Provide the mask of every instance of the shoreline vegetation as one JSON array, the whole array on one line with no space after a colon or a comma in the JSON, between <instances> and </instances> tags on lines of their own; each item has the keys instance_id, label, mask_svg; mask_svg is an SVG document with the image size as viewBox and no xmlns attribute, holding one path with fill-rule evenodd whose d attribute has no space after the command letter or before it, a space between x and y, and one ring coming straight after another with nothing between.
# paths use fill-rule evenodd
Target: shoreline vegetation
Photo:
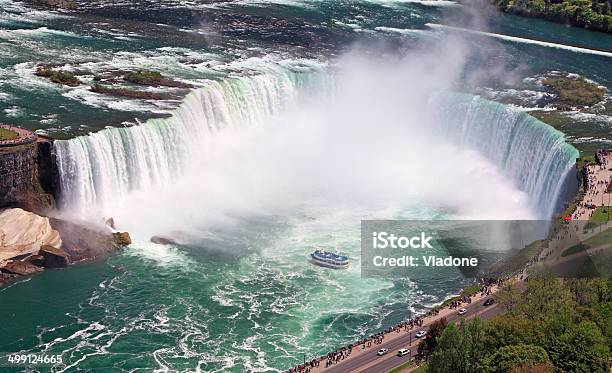
<instances>
[{"instance_id":1,"label":"shoreline vegetation","mask_svg":"<svg viewBox=\"0 0 612 373\"><path fill-rule=\"evenodd\" d=\"M560 371L608 373L610 368L608 360L612 349L612 279L600 278L555 278L545 269L536 269L530 265L541 255L547 240L554 239L550 237L528 245L497 267L504 270L493 271L487 275L492 278L504 279L499 291L494 291L492 295L503 309L502 313L489 319L473 318L456 324L447 322L445 316L432 322L426 336L418 345L418 354L416 358L393 369L387 373L403 372L440 373L455 371L470 373L551 373ZM576 159L576 176L580 183L574 200L568 202L564 210L555 216L551 232L560 231L564 216L572 215L585 195L584 173L588 166L597 163L594 155ZM434 315L456 303L476 295L481 289L482 284L474 284L463 289L459 295L450 298L428 311L425 316Z\"/></svg>"},{"instance_id":2,"label":"shoreline vegetation","mask_svg":"<svg viewBox=\"0 0 612 373\"><path fill-rule=\"evenodd\" d=\"M484 372L517 373L522 372L543 373L559 371L605 373L609 372L608 358L612 344L612 282L608 279L559 279L543 273L522 282L519 286L506 285L495 297L505 312L486 321L478 318L449 325L435 333L430 333L427 354L421 354L421 364L427 364L423 371L433 373L455 371L470 373Z\"/></svg>"},{"instance_id":3,"label":"shoreline vegetation","mask_svg":"<svg viewBox=\"0 0 612 373\"><path fill-rule=\"evenodd\" d=\"M507 13L526 17L543 19L557 23L566 24L576 27L583 28L590 30L612 34L612 2L609 0L490 0L500 11ZM72 0L30 0L31 3L38 6L55 8L69 11L78 9L78 1Z\"/></svg>"},{"instance_id":4,"label":"shoreline vegetation","mask_svg":"<svg viewBox=\"0 0 612 373\"><path fill-rule=\"evenodd\" d=\"M553 91L557 96L555 104L559 110L570 110L574 108L581 108L590 107L604 101L606 90L595 83L591 82L580 76L567 76L557 73L550 73L542 80L542 84Z\"/></svg>"},{"instance_id":5,"label":"shoreline vegetation","mask_svg":"<svg viewBox=\"0 0 612 373\"><path fill-rule=\"evenodd\" d=\"M612 4L607 0L501 0L492 0L493 4L499 9L504 12L521 16L544 19L550 21L601 32L612 34Z\"/></svg>"},{"instance_id":6,"label":"shoreline vegetation","mask_svg":"<svg viewBox=\"0 0 612 373\"><path fill-rule=\"evenodd\" d=\"M503 313L490 319L477 318L431 330L418 352L419 373L441 373L451 371L460 371L468 373L516 373L589 372L606 373L610 371L609 357L612 352L612 278L557 278L544 268L538 270L532 269L525 281L520 275L515 283L507 282L494 297L503 309ZM555 224L561 225L561 217L573 214L585 194L584 172L588 166L596 163L594 156L579 158L576 163L579 188L573 201L569 202L564 211L556 216ZM529 263L539 256L547 238L533 243L518 252L504 267L513 271L522 268L529 268ZM582 244L563 251L562 256L566 257L584 249ZM604 240L590 246L612 243L606 230ZM405 366L404 371L413 371L413 367Z\"/></svg>"},{"instance_id":7,"label":"shoreline vegetation","mask_svg":"<svg viewBox=\"0 0 612 373\"><path fill-rule=\"evenodd\" d=\"M75 87L83 83L73 73L65 70L55 70L50 67L46 66L38 66L35 72L35 75L48 78L53 82L58 84L65 85L72 87Z\"/></svg>"}]
</instances>

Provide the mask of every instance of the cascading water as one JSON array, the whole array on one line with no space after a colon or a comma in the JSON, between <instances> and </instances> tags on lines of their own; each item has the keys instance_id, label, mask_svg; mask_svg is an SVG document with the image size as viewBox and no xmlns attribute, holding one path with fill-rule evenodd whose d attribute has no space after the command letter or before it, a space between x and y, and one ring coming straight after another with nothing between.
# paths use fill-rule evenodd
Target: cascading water
<instances>
[{"instance_id":1,"label":"cascading water","mask_svg":"<svg viewBox=\"0 0 612 373\"><path fill-rule=\"evenodd\" d=\"M54 143L61 180L62 207L78 211L94 211L97 215L110 213L129 192L148 190L155 186L170 185L175 181L193 153L206 154L220 129L253 126L296 105L307 92L333 92L337 77L321 72L286 72L238 78L215 82L188 95L179 109L169 119L152 119L141 125L128 128L107 129L91 135ZM577 151L564 141L563 134L530 116L506 106L469 95L445 92L432 95L429 102L438 131L446 134L452 144L477 150L508 177L518 189L528 195L539 219L549 219L558 207L568 174L578 155Z\"/></svg>"},{"instance_id":2,"label":"cascading water","mask_svg":"<svg viewBox=\"0 0 612 373\"><path fill-rule=\"evenodd\" d=\"M152 186L167 185L180 175L186 161L196 149L205 153L209 143L214 137L214 133L223 128L254 125L269 117L273 116L294 105L313 88L320 88L333 83L329 75L315 73L286 72L278 74L266 74L210 82L207 86L193 91L184 100L183 104L168 119L152 119L141 125L125 128L113 128L65 141L56 141L54 146L60 175L61 195L61 206L76 211L87 211L94 206L102 210L114 206L131 191L146 190Z\"/></svg>"},{"instance_id":3,"label":"cascading water","mask_svg":"<svg viewBox=\"0 0 612 373\"><path fill-rule=\"evenodd\" d=\"M512 180L519 189L527 193L535 206L540 219L549 219L558 209L566 190L569 173L579 155L578 151L566 142L562 133L525 113L504 105L465 94L445 92L431 96L430 105L436 108L435 113L440 132L449 137L456 144L477 149L483 155L502 170L504 174Z\"/></svg>"}]
</instances>

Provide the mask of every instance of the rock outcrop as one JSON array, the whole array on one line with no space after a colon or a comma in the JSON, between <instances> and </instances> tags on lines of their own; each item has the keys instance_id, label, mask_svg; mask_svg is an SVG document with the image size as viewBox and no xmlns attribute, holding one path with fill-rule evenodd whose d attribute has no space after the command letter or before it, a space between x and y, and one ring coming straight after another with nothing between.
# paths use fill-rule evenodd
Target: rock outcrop
<instances>
[{"instance_id":1,"label":"rock outcrop","mask_svg":"<svg viewBox=\"0 0 612 373\"><path fill-rule=\"evenodd\" d=\"M160 72L148 70L129 71L124 77L124 80L131 83L140 85L156 87L164 86L164 87L187 88L193 88L191 85L173 80L173 79L163 76Z\"/></svg>"},{"instance_id":2,"label":"rock outcrop","mask_svg":"<svg viewBox=\"0 0 612 373\"><path fill-rule=\"evenodd\" d=\"M129 233L125 232L115 232L117 233L113 233L113 235L114 241L116 246L121 247L130 245L132 242Z\"/></svg>"},{"instance_id":3,"label":"rock outcrop","mask_svg":"<svg viewBox=\"0 0 612 373\"><path fill-rule=\"evenodd\" d=\"M69 256L70 262L76 262L99 257L111 251L127 245L131 244L131 239L127 232L122 233L118 232L113 233L108 227L104 226L87 225L86 223L82 223L72 222L56 218L50 218L51 226L59 232L63 242L61 247Z\"/></svg>"},{"instance_id":4,"label":"rock outcrop","mask_svg":"<svg viewBox=\"0 0 612 373\"><path fill-rule=\"evenodd\" d=\"M112 229L115 230L115 222L113 217L111 217L105 220L105 225L106 225Z\"/></svg>"},{"instance_id":5,"label":"rock outcrop","mask_svg":"<svg viewBox=\"0 0 612 373\"><path fill-rule=\"evenodd\" d=\"M148 91L130 89L122 87L111 87L104 85L95 83L90 89L91 92L115 96L131 98L137 99L156 100L162 100L171 99L177 97L170 94L164 93L165 94Z\"/></svg>"},{"instance_id":6,"label":"rock outcrop","mask_svg":"<svg viewBox=\"0 0 612 373\"><path fill-rule=\"evenodd\" d=\"M62 243L59 232L51 227L50 223L48 218L39 216L19 208L0 210L0 261L6 260L17 257L26 257L37 253L43 245L56 247L60 247Z\"/></svg>"},{"instance_id":7,"label":"rock outcrop","mask_svg":"<svg viewBox=\"0 0 612 373\"><path fill-rule=\"evenodd\" d=\"M43 259L43 266L47 268L57 268L66 267L69 263L69 255L64 250L48 245L46 245L41 247L39 254Z\"/></svg>"},{"instance_id":8,"label":"rock outcrop","mask_svg":"<svg viewBox=\"0 0 612 373\"><path fill-rule=\"evenodd\" d=\"M69 71L63 70L55 70L48 66L40 66L35 70L35 75L48 78L53 82L62 85L66 85L72 87L79 86L82 82L77 78L75 74Z\"/></svg>"},{"instance_id":9,"label":"rock outcrop","mask_svg":"<svg viewBox=\"0 0 612 373\"><path fill-rule=\"evenodd\" d=\"M171 237L159 235L154 236L149 240L153 243L164 245L177 245L178 243L176 240Z\"/></svg>"},{"instance_id":10,"label":"rock outcrop","mask_svg":"<svg viewBox=\"0 0 612 373\"><path fill-rule=\"evenodd\" d=\"M76 5L75 1L69 0L30 0L36 5L48 7L52 7L62 9L72 10L77 8L77 3Z\"/></svg>"},{"instance_id":11,"label":"rock outcrop","mask_svg":"<svg viewBox=\"0 0 612 373\"><path fill-rule=\"evenodd\" d=\"M0 267L1 271L11 274L22 276L26 276L35 273L43 271L43 268L35 265L27 261L12 261L6 263Z\"/></svg>"},{"instance_id":12,"label":"rock outcrop","mask_svg":"<svg viewBox=\"0 0 612 373\"><path fill-rule=\"evenodd\" d=\"M131 238L127 232L114 232L107 226L88 226L84 224L69 222L61 219L44 217L18 208L0 210L0 285L12 279L42 271L45 268L60 268L76 262L95 258L124 246L131 244Z\"/></svg>"}]
</instances>

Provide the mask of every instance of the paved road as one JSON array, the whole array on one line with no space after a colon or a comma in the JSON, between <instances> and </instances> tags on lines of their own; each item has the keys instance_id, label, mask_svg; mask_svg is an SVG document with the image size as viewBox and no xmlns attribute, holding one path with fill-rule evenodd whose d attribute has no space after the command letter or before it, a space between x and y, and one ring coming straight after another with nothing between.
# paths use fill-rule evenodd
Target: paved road
<instances>
[{"instance_id":1,"label":"paved road","mask_svg":"<svg viewBox=\"0 0 612 373\"><path fill-rule=\"evenodd\" d=\"M427 330L428 326L420 329L416 328L409 333L404 331L400 332L403 336L383 343L363 354L346 360L338 364L324 370L325 373L345 373L349 372L372 373L384 373L406 362L409 358L416 355L418 340L414 335L420 330ZM482 318L490 318L502 312L502 309L496 304L485 308L482 304L485 298L476 301L467 307L468 312L462 316L458 316L456 313L446 318L448 322L455 322L463 318L473 317L477 315ZM404 348L410 348L411 352L410 356L396 357L397 349ZM382 348L387 348L389 351L387 355L381 356L377 356L377 351ZM408 345L412 340L412 346Z\"/></svg>"}]
</instances>

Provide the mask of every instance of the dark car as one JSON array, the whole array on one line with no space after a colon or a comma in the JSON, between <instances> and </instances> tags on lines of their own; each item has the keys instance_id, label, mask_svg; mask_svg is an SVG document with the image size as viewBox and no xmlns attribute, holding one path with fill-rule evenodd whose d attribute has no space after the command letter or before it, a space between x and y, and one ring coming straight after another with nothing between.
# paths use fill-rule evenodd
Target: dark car
<instances>
[{"instance_id":1,"label":"dark car","mask_svg":"<svg viewBox=\"0 0 612 373\"><path fill-rule=\"evenodd\" d=\"M485 306L489 306L495 303L495 300L493 298L489 298L485 300L483 304Z\"/></svg>"}]
</instances>

